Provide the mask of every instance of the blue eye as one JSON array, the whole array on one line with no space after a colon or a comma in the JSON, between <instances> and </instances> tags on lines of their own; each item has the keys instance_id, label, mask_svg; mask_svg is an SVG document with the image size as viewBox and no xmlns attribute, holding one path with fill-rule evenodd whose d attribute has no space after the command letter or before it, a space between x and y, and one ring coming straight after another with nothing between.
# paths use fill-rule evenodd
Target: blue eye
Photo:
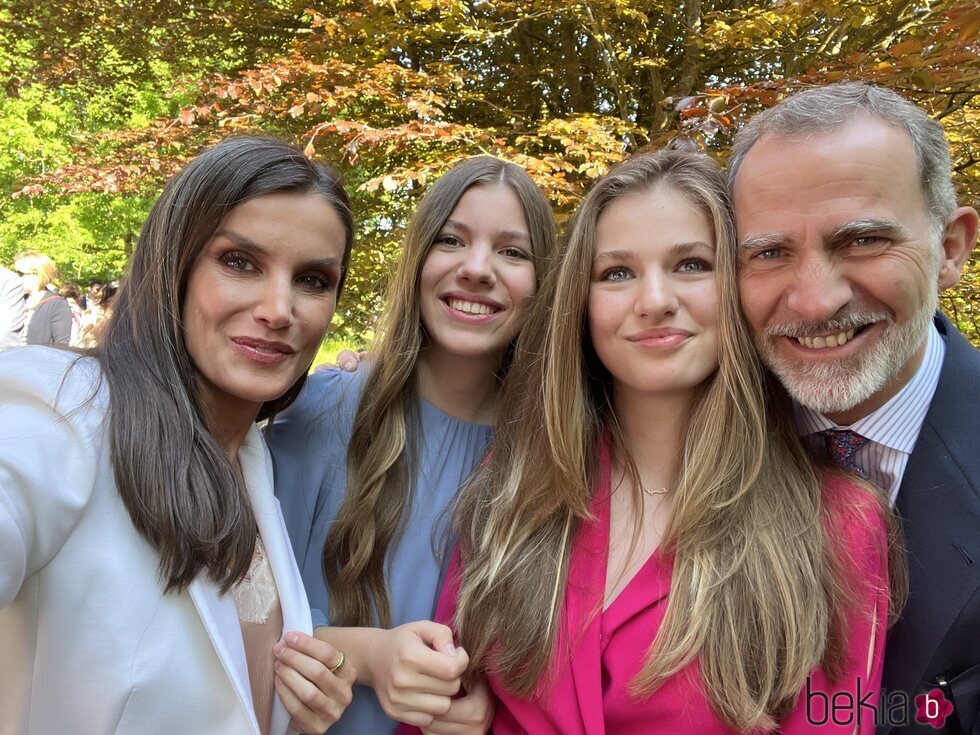
<instances>
[{"instance_id":1,"label":"blue eye","mask_svg":"<svg viewBox=\"0 0 980 735\"><path fill-rule=\"evenodd\" d=\"M604 271L600 277L600 280L609 281L624 281L629 279L632 275L628 269L622 266L615 266Z\"/></svg>"},{"instance_id":2,"label":"blue eye","mask_svg":"<svg viewBox=\"0 0 980 735\"><path fill-rule=\"evenodd\" d=\"M696 273L709 272L713 270L712 264L705 260L700 258L689 258L681 262L679 266L679 270L684 273Z\"/></svg>"}]
</instances>

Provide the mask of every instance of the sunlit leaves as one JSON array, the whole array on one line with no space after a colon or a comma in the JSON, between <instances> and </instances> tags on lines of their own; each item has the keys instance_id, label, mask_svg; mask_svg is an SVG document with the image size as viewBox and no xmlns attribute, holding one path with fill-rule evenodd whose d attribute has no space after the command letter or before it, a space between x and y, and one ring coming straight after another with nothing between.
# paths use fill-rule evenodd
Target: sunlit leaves
<instances>
[{"instance_id":1,"label":"sunlit leaves","mask_svg":"<svg viewBox=\"0 0 980 735\"><path fill-rule=\"evenodd\" d=\"M951 141L960 191L967 202L980 200L979 6L954 0L776 0L502 0L498 2L463 0L331 0L304 11L289 0L275 3L266 28L252 27L262 14L239 0L211 0L199 8L217 18L211 31L191 40L213 39L213 66L199 60L199 74L191 74L163 35L153 36L151 46L173 52L151 77L173 76L173 96L157 99L162 115L143 114L104 133L101 126L85 126L42 172L33 168L23 180L22 199L48 192L152 195L168 175L204 146L231 133L259 131L279 135L342 170L361 220L359 250L339 326L346 335L364 334L377 311L380 283L398 256L401 231L424 186L462 157L479 154L501 155L525 167L565 218L597 175L638 147L659 147L678 136L724 159L732 134L750 116L799 88L844 79L868 79L897 89L941 119ZM120 42L115 56L105 56L116 81L104 87L107 119L119 106L133 75L145 74L145 59L127 59ZM947 298L961 320L976 318L977 268L970 266L961 289ZM82 17L100 6L107 22L120 20L120 5L105 0L69 6L69 17ZM275 50L245 65L229 63L258 39ZM201 30L197 7L177 2L174 21ZM162 6L153 5L152 18L166 20ZM73 54L59 60L66 75Z\"/></svg>"}]
</instances>

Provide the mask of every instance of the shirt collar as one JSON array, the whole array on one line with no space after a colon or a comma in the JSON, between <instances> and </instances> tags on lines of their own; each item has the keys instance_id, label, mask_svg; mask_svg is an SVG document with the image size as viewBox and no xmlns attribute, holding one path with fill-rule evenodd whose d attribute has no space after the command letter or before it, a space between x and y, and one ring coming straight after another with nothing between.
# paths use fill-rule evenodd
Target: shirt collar
<instances>
[{"instance_id":1,"label":"shirt collar","mask_svg":"<svg viewBox=\"0 0 980 735\"><path fill-rule=\"evenodd\" d=\"M946 346L933 323L927 333L926 350L922 363L908 383L886 403L849 426L840 426L822 414L793 401L795 423L800 434L806 436L827 429L850 429L877 443L907 454L911 454L938 383L945 354Z\"/></svg>"}]
</instances>

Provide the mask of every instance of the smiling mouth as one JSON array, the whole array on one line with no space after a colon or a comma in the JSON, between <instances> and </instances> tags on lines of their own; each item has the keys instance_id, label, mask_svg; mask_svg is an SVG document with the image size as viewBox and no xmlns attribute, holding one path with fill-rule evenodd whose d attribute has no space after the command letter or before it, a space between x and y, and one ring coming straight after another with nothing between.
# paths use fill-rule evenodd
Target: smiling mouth
<instances>
[{"instance_id":1,"label":"smiling mouth","mask_svg":"<svg viewBox=\"0 0 980 735\"><path fill-rule=\"evenodd\" d=\"M839 332L817 336L803 336L785 335L786 337L795 341L800 345L806 348L818 350L842 346L849 342L868 328L874 325L873 322Z\"/></svg>"},{"instance_id":2,"label":"smiling mouth","mask_svg":"<svg viewBox=\"0 0 980 735\"><path fill-rule=\"evenodd\" d=\"M457 311L468 314L481 315L488 315L499 311L499 309L487 304L456 299L447 299L446 302L449 307Z\"/></svg>"},{"instance_id":3,"label":"smiling mouth","mask_svg":"<svg viewBox=\"0 0 980 735\"><path fill-rule=\"evenodd\" d=\"M240 347L253 351L262 355L277 356L287 356L296 352L290 345L279 342L274 342L248 337L235 337L231 340Z\"/></svg>"},{"instance_id":4,"label":"smiling mouth","mask_svg":"<svg viewBox=\"0 0 980 735\"><path fill-rule=\"evenodd\" d=\"M832 347L842 346L854 337L856 331L853 329L843 332L823 336L811 337L797 337L795 338L798 343L810 349L822 349Z\"/></svg>"}]
</instances>

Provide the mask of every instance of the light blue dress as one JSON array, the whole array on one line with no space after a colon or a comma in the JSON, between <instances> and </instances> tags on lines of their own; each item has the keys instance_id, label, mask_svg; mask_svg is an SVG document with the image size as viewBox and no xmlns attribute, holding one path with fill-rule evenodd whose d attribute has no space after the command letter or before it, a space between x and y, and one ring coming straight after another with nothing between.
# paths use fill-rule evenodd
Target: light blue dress
<instances>
[{"instance_id":1,"label":"light blue dress","mask_svg":"<svg viewBox=\"0 0 980 735\"><path fill-rule=\"evenodd\" d=\"M328 597L321 569L322 550L329 529L340 507L346 489L346 454L358 401L369 371L363 368L355 373L333 370L312 375L295 403L276 419L266 435L274 459L276 491L314 615L314 625L324 624L329 617ZM492 427L460 421L417 399L422 435L416 439L419 453L415 495L405 531L388 550L387 571L393 626L433 617L445 559L447 505L490 446ZM372 689L356 686L353 701L339 721L330 728L331 735L383 735L393 732L397 724L385 716Z\"/></svg>"}]
</instances>

